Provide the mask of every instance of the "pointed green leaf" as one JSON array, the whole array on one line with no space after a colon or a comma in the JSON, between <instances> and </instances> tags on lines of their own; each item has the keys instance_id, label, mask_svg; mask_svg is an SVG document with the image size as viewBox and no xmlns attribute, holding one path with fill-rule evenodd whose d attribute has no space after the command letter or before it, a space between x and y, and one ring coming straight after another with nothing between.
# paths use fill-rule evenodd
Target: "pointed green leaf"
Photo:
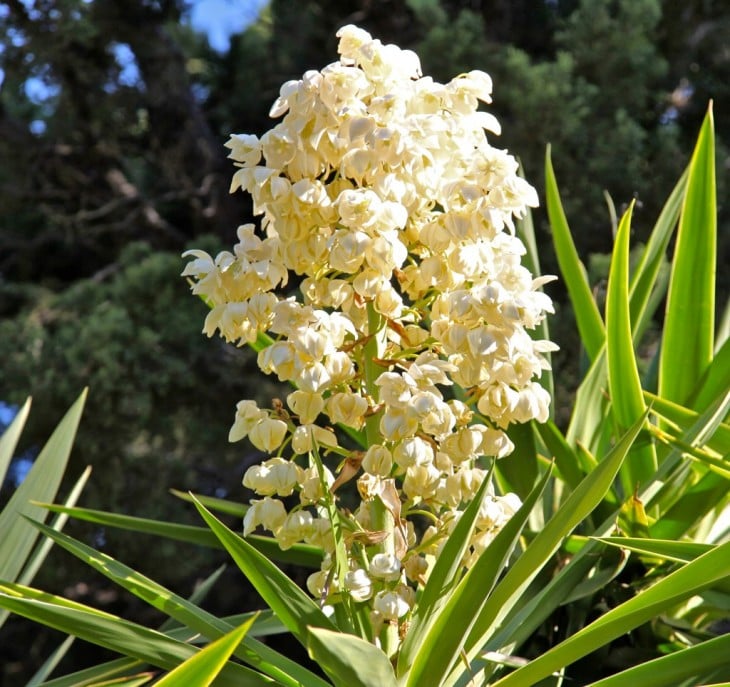
<instances>
[{"instance_id":1,"label":"pointed green leaf","mask_svg":"<svg viewBox=\"0 0 730 687\"><path fill-rule=\"evenodd\" d=\"M216 640L178 666L155 684L159 687L189 687L193 684L197 687L208 687L227 663L231 655L243 639L255 620L255 616L247 622Z\"/></svg>"},{"instance_id":2,"label":"pointed green leaf","mask_svg":"<svg viewBox=\"0 0 730 687\"><path fill-rule=\"evenodd\" d=\"M25 687L38 687L53 671L75 640L75 637L69 636L62 642L44 662L29 680Z\"/></svg>"},{"instance_id":3,"label":"pointed green leaf","mask_svg":"<svg viewBox=\"0 0 730 687\"><path fill-rule=\"evenodd\" d=\"M570 422L566 435L567 442L572 446L582 444L594 455L599 454L602 432L610 425L608 421L608 402L605 396L605 391L607 383L607 366L604 346L593 362L577 390Z\"/></svg>"},{"instance_id":4,"label":"pointed green leaf","mask_svg":"<svg viewBox=\"0 0 730 687\"><path fill-rule=\"evenodd\" d=\"M31 499L47 501L53 500L60 485L70 453L87 394L86 389L65 415L41 451L30 471L0 514L0 579L15 580L23 569L36 541L37 532L31 524L22 520L19 516L23 514L36 519L43 519L46 514L44 508L30 503Z\"/></svg>"},{"instance_id":5,"label":"pointed green leaf","mask_svg":"<svg viewBox=\"0 0 730 687\"><path fill-rule=\"evenodd\" d=\"M555 460L555 464L562 478L572 490L577 486L589 470L586 466L582 466L578 455L570 446L558 428L551 420L545 423L535 423L534 427L542 439L550 454Z\"/></svg>"},{"instance_id":6,"label":"pointed green leaf","mask_svg":"<svg viewBox=\"0 0 730 687\"><path fill-rule=\"evenodd\" d=\"M137 671L145 664L141 661L129 658L117 659L50 680L42 683L38 687L90 687L94 685L129 675L133 671Z\"/></svg>"},{"instance_id":7,"label":"pointed green leaf","mask_svg":"<svg viewBox=\"0 0 730 687\"><path fill-rule=\"evenodd\" d=\"M194 498L211 510L236 517L243 518L248 510L247 506L243 504L224 499L197 494L184 492L174 489L170 489L170 493L182 500L192 504Z\"/></svg>"},{"instance_id":8,"label":"pointed green leaf","mask_svg":"<svg viewBox=\"0 0 730 687\"><path fill-rule=\"evenodd\" d=\"M18 580L21 584L28 585L30 584L43 563L52 546L52 540L46 539L40 543L32 555ZM66 507L73 507L80 497L83 489L88 481L91 474L91 467L88 466L74 485L71 490L64 504ZM69 518L64 514L59 514L52 521L51 528L56 531L61 531Z\"/></svg>"},{"instance_id":9,"label":"pointed green leaf","mask_svg":"<svg viewBox=\"0 0 730 687\"><path fill-rule=\"evenodd\" d=\"M335 627L310 597L263 555L241 537L235 534L209 512L203 505L196 502L196 506L202 517L267 604L295 637L306 647L307 646L308 626L320 627L335 631Z\"/></svg>"},{"instance_id":10,"label":"pointed green leaf","mask_svg":"<svg viewBox=\"0 0 730 687\"><path fill-rule=\"evenodd\" d=\"M688 182L681 214L667 300L659 372L659 396L683 404L689 401L697 385L712 360L714 347L715 274L716 267L717 211L715 180L714 127L711 106L704 120L690 164Z\"/></svg>"},{"instance_id":11,"label":"pointed green leaf","mask_svg":"<svg viewBox=\"0 0 730 687\"><path fill-rule=\"evenodd\" d=\"M708 472L698 482L687 489L681 496L650 528L650 533L653 538L662 539L679 538L691 530L698 521L728 497L728 484L725 478L713 472Z\"/></svg>"},{"instance_id":12,"label":"pointed green leaf","mask_svg":"<svg viewBox=\"0 0 730 687\"><path fill-rule=\"evenodd\" d=\"M671 402L645 391L644 396L652 404L652 412L675 424L684 431L699 420L700 414L681 405ZM730 453L730 425L719 421L716 427L709 437L703 438L702 443L721 454Z\"/></svg>"},{"instance_id":13,"label":"pointed green leaf","mask_svg":"<svg viewBox=\"0 0 730 687\"><path fill-rule=\"evenodd\" d=\"M567 498L555 514L510 567L485 604L475 625L466 642L467 655L471 661L490 637L532 579L536 576L544 564L557 550L565 537L592 512L604 497L617 473L623 460L647 417L643 415L596 467Z\"/></svg>"},{"instance_id":14,"label":"pointed green leaf","mask_svg":"<svg viewBox=\"0 0 730 687\"><path fill-rule=\"evenodd\" d=\"M442 684L443 680L459 657L469 634L516 545L533 507L543 493L551 472L547 471L523 504L504 526L460 582L429 626L425 638L419 643L418 650L408 674L407 687L413 687L426 684Z\"/></svg>"},{"instance_id":15,"label":"pointed green leaf","mask_svg":"<svg viewBox=\"0 0 730 687\"><path fill-rule=\"evenodd\" d=\"M320 627L309 627L308 632L308 648L310 655L331 679L336 687L396 687L396 681L392 666L382 650L370 643L358 637L340 632L328 630Z\"/></svg>"},{"instance_id":16,"label":"pointed green leaf","mask_svg":"<svg viewBox=\"0 0 730 687\"><path fill-rule=\"evenodd\" d=\"M593 296L586 275L586 270L579 258L564 212L550 156L550 147L548 146L545 159L546 195L547 210L552 232L553 242L561 273L567 287L583 345L591 361L595 360L605 340L604 324Z\"/></svg>"},{"instance_id":17,"label":"pointed green leaf","mask_svg":"<svg viewBox=\"0 0 730 687\"><path fill-rule=\"evenodd\" d=\"M32 399L28 398L23 406L19 410L11 423L5 430L0 438L0 484L4 481L7 471L15 452L20 437L29 413Z\"/></svg>"},{"instance_id":18,"label":"pointed green leaf","mask_svg":"<svg viewBox=\"0 0 730 687\"><path fill-rule=\"evenodd\" d=\"M522 239L527 252L523 258L523 265L534 275L542 275L532 213L528 208L523 218L517 220L516 224L518 237ZM530 333L533 338L541 340L550 340L548 320L546 316ZM544 370L538 381L549 393L552 399L554 395L554 382L552 369ZM554 409L551 403L550 410L550 418L553 419ZM552 361L550 352L544 354L547 360ZM519 172L522 176L522 168ZM529 489L525 493L529 493Z\"/></svg>"},{"instance_id":19,"label":"pointed green leaf","mask_svg":"<svg viewBox=\"0 0 730 687\"><path fill-rule=\"evenodd\" d=\"M194 603L179 596L145 576L114 559L60 532L56 532L40 523L35 523L36 527L59 546L65 549L117 584L198 634L214 641L231 630L231 624L202 609ZM251 666L277 680L279 684L294 687L305 684L315 687L326 687L315 674L250 636L246 636L240 648L235 651L236 655ZM249 617L243 623L248 623Z\"/></svg>"},{"instance_id":20,"label":"pointed green leaf","mask_svg":"<svg viewBox=\"0 0 730 687\"><path fill-rule=\"evenodd\" d=\"M657 286L661 268L664 262L668 246L678 220L683 199L685 194L688 172L685 170L666 202L654 227L635 272L631 280L630 299L631 320L634 334L634 342L636 344L652 315L650 307L651 298Z\"/></svg>"},{"instance_id":21,"label":"pointed green leaf","mask_svg":"<svg viewBox=\"0 0 730 687\"><path fill-rule=\"evenodd\" d=\"M636 357L634 352L629 309L629 240L633 202L622 217L617 233L608 280L606 310L606 357L610 395L613 413L620 433L625 432L646 410L643 398ZM656 452L651 442L632 446L619 472L625 496L629 495L653 476L657 466Z\"/></svg>"},{"instance_id":22,"label":"pointed green leaf","mask_svg":"<svg viewBox=\"0 0 730 687\"><path fill-rule=\"evenodd\" d=\"M638 594L631 599L605 613L600 618L521 668L494 683L495 687L517 687L534 684L613 640L655 617L667 609L722 580L730 574L730 541L711 550Z\"/></svg>"},{"instance_id":23,"label":"pointed green leaf","mask_svg":"<svg viewBox=\"0 0 730 687\"><path fill-rule=\"evenodd\" d=\"M398 659L398 674L403 674L411 665L415 655L422 643L426 633L435 620L439 611L447 601L448 594L458 583L463 566L462 562L469 545L482 502L491 482L489 478L484 480L471 502L463 513L453 531L449 536L429 575L428 580L422 591L407 634L400 651Z\"/></svg>"},{"instance_id":24,"label":"pointed green leaf","mask_svg":"<svg viewBox=\"0 0 730 687\"><path fill-rule=\"evenodd\" d=\"M727 668L728 656L730 649L730 633L653 660L647 661L639 665L593 683L587 687L625 687L630 684L644 687L675 687L683 680L701 677L718 668Z\"/></svg>"},{"instance_id":25,"label":"pointed green leaf","mask_svg":"<svg viewBox=\"0 0 730 687\"><path fill-rule=\"evenodd\" d=\"M89 684L88 687L140 687L149 683L155 679L156 675L152 672L146 672L136 675L117 678Z\"/></svg>"},{"instance_id":26,"label":"pointed green leaf","mask_svg":"<svg viewBox=\"0 0 730 687\"><path fill-rule=\"evenodd\" d=\"M52 546L52 541L46 538L36 546L26 562L22 571L18 576L16 581L22 584L27 585L31 583L35 575L42 565ZM82 475L73 487L66 501L66 505L73 506L79 498L84 487L91 473L91 468L88 466ZM60 531L63 527L67 519L66 515L58 515L53 520L51 527L55 530ZM4 623L10 614L6 611L0 610L0 628ZM17 519L25 525L21 517ZM18 522L15 526L20 528L21 524Z\"/></svg>"},{"instance_id":27,"label":"pointed green leaf","mask_svg":"<svg viewBox=\"0 0 730 687\"><path fill-rule=\"evenodd\" d=\"M144 627L110 614L58 597L23 586L0 583L0 606L19 615L124 655L132 657L169 671L199 651L187 643L172 639L159 632ZM272 680L241 665L229 664L219 674L220 687L257 687L273 684Z\"/></svg>"},{"instance_id":28,"label":"pointed green leaf","mask_svg":"<svg viewBox=\"0 0 730 687\"><path fill-rule=\"evenodd\" d=\"M616 578L624 569L629 558L622 550L613 548L602 553L590 573L583 581L577 584L567 598L563 599L561 605L565 606L574 601L603 592L608 584Z\"/></svg>"},{"instance_id":29,"label":"pointed green leaf","mask_svg":"<svg viewBox=\"0 0 730 687\"><path fill-rule=\"evenodd\" d=\"M208 528L184 525L84 508L67 508L56 505L43 503L43 507L53 512L66 513L75 518L98 524L167 538L212 548L224 548L219 540ZM275 539L263 536L251 535L245 540L269 559L285 563L292 563L313 568L319 568L324 554L320 548L299 543L286 550L281 549Z\"/></svg>"},{"instance_id":30,"label":"pointed green leaf","mask_svg":"<svg viewBox=\"0 0 730 687\"><path fill-rule=\"evenodd\" d=\"M720 347L698 384L695 396L692 400L693 407L701 409L707 408L715 398L730 388L730 339L727 339Z\"/></svg>"},{"instance_id":31,"label":"pointed green leaf","mask_svg":"<svg viewBox=\"0 0 730 687\"><path fill-rule=\"evenodd\" d=\"M656 558L678 562L689 562L713 549L713 545L695 542L622 537L600 537L599 540L605 543Z\"/></svg>"}]
</instances>

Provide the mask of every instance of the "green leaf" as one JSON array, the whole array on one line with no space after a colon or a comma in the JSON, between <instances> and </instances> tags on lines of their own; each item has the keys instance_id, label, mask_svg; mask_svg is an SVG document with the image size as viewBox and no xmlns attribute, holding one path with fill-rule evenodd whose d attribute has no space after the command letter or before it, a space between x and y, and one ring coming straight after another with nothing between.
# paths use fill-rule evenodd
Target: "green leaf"
<instances>
[{"instance_id":1,"label":"green leaf","mask_svg":"<svg viewBox=\"0 0 730 687\"><path fill-rule=\"evenodd\" d=\"M172 639L159 632L144 627L110 614L49 594L16 584L0 583L0 606L19 615L111 650L169 671L196 653L197 649L186 643ZM218 678L220 687L256 687L273 684L271 679L237 664L227 664Z\"/></svg>"},{"instance_id":2,"label":"green leaf","mask_svg":"<svg viewBox=\"0 0 730 687\"><path fill-rule=\"evenodd\" d=\"M47 539L40 543L32 555L17 581L26 585L30 584L43 563L52 546L52 541ZM88 466L74 485L63 505L73 507L80 497L83 489L91 476L91 467ZM59 514L52 521L51 528L56 531L61 531L68 519L65 514Z\"/></svg>"},{"instance_id":3,"label":"green leaf","mask_svg":"<svg viewBox=\"0 0 730 687\"><path fill-rule=\"evenodd\" d=\"M92 687L92 685L101 683L129 675L133 671L140 669L145 663L136 659L126 658L120 658L57 678L42 683L38 687Z\"/></svg>"},{"instance_id":4,"label":"green leaf","mask_svg":"<svg viewBox=\"0 0 730 687\"><path fill-rule=\"evenodd\" d=\"M453 531L446 540L440 554L437 558L422 591L411 621L409 631L401 647L398 659L398 675L404 674L410 667L420 648L429 629L435 621L440 610L448 600L448 596L458 583L463 566L462 562L469 545L482 502L491 482L489 478L484 480L471 502L464 511Z\"/></svg>"},{"instance_id":5,"label":"green leaf","mask_svg":"<svg viewBox=\"0 0 730 687\"><path fill-rule=\"evenodd\" d=\"M538 475L538 469L537 450L533 425L538 424L532 421L524 424L516 424L509 427L508 434L515 447L511 454L498 460L495 470L500 484L506 492L512 491L523 499L530 493Z\"/></svg>"},{"instance_id":6,"label":"green leaf","mask_svg":"<svg viewBox=\"0 0 730 687\"><path fill-rule=\"evenodd\" d=\"M573 450L557 427L551 420L545 423L535 423L534 428L539 434L548 450L552 456L563 480L567 483L571 490L577 486L589 470L588 466L582 465L578 454Z\"/></svg>"},{"instance_id":7,"label":"green leaf","mask_svg":"<svg viewBox=\"0 0 730 687\"><path fill-rule=\"evenodd\" d=\"M587 278L585 268L579 258L564 212L550 156L550 147L548 146L545 159L546 201L548 215L552 231L553 241L561 273L567 287L583 345L591 361L595 360L605 340L604 324L593 296Z\"/></svg>"},{"instance_id":8,"label":"green leaf","mask_svg":"<svg viewBox=\"0 0 730 687\"><path fill-rule=\"evenodd\" d=\"M211 510L240 518L244 517L248 509L246 505L228 500L192 493L184 492L174 489L170 489L170 493L182 500L192 504L195 498L201 503Z\"/></svg>"},{"instance_id":9,"label":"green leaf","mask_svg":"<svg viewBox=\"0 0 730 687\"><path fill-rule=\"evenodd\" d=\"M47 509L53 512L67 513L72 517L97 524L164 537L170 539L212 548L223 548L218 538L207 528L184 525L84 508L71 508L50 504L41 504ZM289 550L282 550L274 538L252 535L245 540L252 546L266 555L269 559L285 563L292 563L313 568L319 568L324 554L318 547L301 544L294 545Z\"/></svg>"},{"instance_id":10,"label":"green leaf","mask_svg":"<svg viewBox=\"0 0 730 687\"><path fill-rule=\"evenodd\" d=\"M685 170L666 202L656 222L631 281L630 298L631 321L633 329L634 343L637 343L650 320L653 313L651 306L661 277L660 271L665 259L668 246L678 220L687 182L688 172Z\"/></svg>"},{"instance_id":11,"label":"green leaf","mask_svg":"<svg viewBox=\"0 0 730 687\"><path fill-rule=\"evenodd\" d=\"M645 391L644 396L652 405L652 412L677 425L684 431L700 419L700 414L681 405L671 402ZM720 422L709 437L704 437L702 443L721 454L730 453L730 425Z\"/></svg>"},{"instance_id":12,"label":"green leaf","mask_svg":"<svg viewBox=\"0 0 730 687\"><path fill-rule=\"evenodd\" d=\"M38 670L34 674L27 683L25 687L37 687L45 680L47 676L51 674L76 639L72 636L68 636L53 652L44 662Z\"/></svg>"},{"instance_id":13,"label":"green leaf","mask_svg":"<svg viewBox=\"0 0 730 687\"><path fill-rule=\"evenodd\" d=\"M650 533L653 538L664 539L677 538L687 533L701 517L712 511L717 505L727 499L728 493L727 479L713 472L707 472L698 482L687 489L681 496L650 528Z\"/></svg>"},{"instance_id":14,"label":"green leaf","mask_svg":"<svg viewBox=\"0 0 730 687\"><path fill-rule=\"evenodd\" d=\"M689 401L697 385L712 360L714 347L714 329L717 211L715 179L714 128L711 105L705 117L689 167L689 176L679 226L667 299L659 372L659 396L683 404Z\"/></svg>"},{"instance_id":15,"label":"green leaf","mask_svg":"<svg viewBox=\"0 0 730 687\"><path fill-rule=\"evenodd\" d=\"M155 684L159 687L189 687L193 684L197 687L208 687L227 663L231 655L243 639L255 620L254 616L249 621L213 642L178 666Z\"/></svg>"},{"instance_id":16,"label":"green leaf","mask_svg":"<svg viewBox=\"0 0 730 687\"><path fill-rule=\"evenodd\" d=\"M567 442L572 446L580 444L584 446L594 455L599 453L602 435L610 425L608 421L608 402L605 397L605 390L607 382L607 366L604 346L593 362L577 390L570 422L566 435Z\"/></svg>"},{"instance_id":17,"label":"green leaf","mask_svg":"<svg viewBox=\"0 0 730 687\"><path fill-rule=\"evenodd\" d=\"M13 457L21 434L30 411L31 400L29 397L23 406L19 410L11 423L5 430L0 438L0 484L3 483L8 469Z\"/></svg>"},{"instance_id":18,"label":"green leaf","mask_svg":"<svg viewBox=\"0 0 730 687\"><path fill-rule=\"evenodd\" d=\"M232 629L230 624L203 610L194 603L179 596L145 576L108 556L62 533L55 532L41 523L34 523L44 534L56 543L117 584L198 634L214 641ZM324 683L314 674L293 661L250 636L246 636L240 649L236 650L236 656L255 668L275 679L281 684L296 687L301 684L314 685L324 687ZM249 617L243 623L248 623Z\"/></svg>"},{"instance_id":19,"label":"green leaf","mask_svg":"<svg viewBox=\"0 0 730 687\"><path fill-rule=\"evenodd\" d=\"M691 401L694 408L703 409L709 406L715 398L730 388L730 339L727 339L720 347L715 356L697 385L696 393Z\"/></svg>"},{"instance_id":20,"label":"green leaf","mask_svg":"<svg viewBox=\"0 0 730 687\"><path fill-rule=\"evenodd\" d=\"M700 677L717 668L727 668L730 649L730 634L726 634L680 651L652 660L593 683L588 687L625 687L629 685L639 685L643 687L675 687L681 680Z\"/></svg>"},{"instance_id":21,"label":"green leaf","mask_svg":"<svg viewBox=\"0 0 730 687\"><path fill-rule=\"evenodd\" d=\"M325 629L320 627L309 627L307 647L310 655L331 679L336 687L395 687L396 681L392 666L383 651L372 644L358 637L344 633Z\"/></svg>"},{"instance_id":22,"label":"green leaf","mask_svg":"<svg viewBox=\"0 0 730 687\"><path fill-rule=\"evenodd\" d=\"M0 579L9 580L17 579L32 550L37 537L37 532L33 526L19 517L22 514L37 519L43 519L46 513L44 508L30 503L31 499L49 501L55 497L63 476L86 398L87 393L85 389L63 418L41 451L28 475L14 493L0 515ZM22 428L23 416L17 426ZM3 450L12 445L10 440ZM11 440L16 431L14 428L11 433Z\"/></svg>"},{"instance_id":23,"label":"green leaf","mask_svg":"<svg viewBox=\"0 0 730 687\"><path fill-rule=\"evenodd\" d=\"M634 352L629 307L629 240L633 202L620 221L613 253L608 280L606 310L606 357L610 395L613 413L620 433L624 432L644 414L646 409L643 398L636 357ZM656 453L652 442L632 445L619 473L625 496L629 496L641 485L652 477L657 467Z\"/></svg>"},{"instance_id":24,"label":"green leaf","mask_svg":"<svg viewBox=\"0 0 730 687\"><path fill-rule=\"evenodd\" d=\"M556 551L565 537L592 512L610 487L626 454L639 432L647 416L642 416L596 467L567 498L556 513L536 536L522 554L510 567L485 604L476 623L467 640L465 650L470 661L474 658L519 598L529 583L537 574L545 563Z\"/></svg>"},{"instance_id":25,"label":"green leaf","mask_svg":"<svg viewBox=\"0 0 730 687\"><path fill-rule=\"evenodd\" d=\"M602 592L610 582L616 578L625 567L629 557L619 548L614 548L602 553L597 559L595 566L582 582L576 584L570 594L560 604L564 606L580 599Z\"/></svg>"},{"instance_id":26,"label":"green leaf","mask_svg":"<svg viewBox=\"0 0 730 687\"><path fill-rule=\"evenodd\" d=\"M539 252L536 239L532 213L528 208L523 218L516 220L517 234L522 240L526 248L526 253L523 259L523 265L534 275L542 274L539 257ZM550 340L548 319L546 316L535 329L530 331L532 337L539 340ZM552 369L544 370L539 379L540 384L549 392L551 398L554 398L554 382ZM543 354L547 360L551 362L551 352ZM553 419L554 408L551 403L550 410L550 418ZM519 175L523 176L521 167ZM529 493L529 488L525 494Z\"/></svg>"},{"instance_id":27,"label":"green leaf","mask_svg":"<svg viewBox=\"0 0 730 687\"><path fill-rule=\"evenodd\" d=\"M509 520L448 597L441 610L431 622L425 637L419 644L418 651L410 668L406 685L412 687L427 684L440 684L459 657L466 641L502 572L519 538L533 508L543 492L550 477L550 471L547 471L520 508Z\"/></svg>"},{"instance_id":28,"label":"green leaf","mask_svg":"<svg viewBox=\"0 0 730 687\"><path fill-rule=\"evenodd\" d=\"M495 687L519 687L533 684L594 651L607 643L657 616L665 610L722 580L730 574L730 542L713 549L669 575L629 600L605 613L600 618L521 668L494 683Z\"/></svg>"},{"instance_id":29,"label":"green leaf","mask_svg":"<svg viewBox=\"0 0 730 687\"><path fill-rule=\"evenodd\" d=\"M636 552L651 557L678 562L689 562L713 549L713 545L695 542L622 537L600 537L599 540L607 544Z\"/></svg>"},{"instance_id":30,"label":"green leaf","mask_svg":"<svg viewBox=\"0 0 730 687\"><path fill-rule=\"evenodd\" d=\"M224 546L239 567L267 604L295 637L307 648L308 642L308 626L320 627L334 631L335 627L310 597L248 542L230 530L206 509L202 504L196 503L196 507L205 521Z\"/></svg>"}]
</instances>

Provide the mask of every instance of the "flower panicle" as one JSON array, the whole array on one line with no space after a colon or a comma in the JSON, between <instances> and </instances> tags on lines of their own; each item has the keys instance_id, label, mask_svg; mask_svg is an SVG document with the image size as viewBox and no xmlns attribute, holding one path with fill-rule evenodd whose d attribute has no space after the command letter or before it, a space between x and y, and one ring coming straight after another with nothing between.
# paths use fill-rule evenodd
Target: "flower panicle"
<instances>
[{"instance_id":1,"label":"flower panicle","mask_svg":"<svg viewBox=\"0 0 730 687\"><path fill-rule=\"evenodd\" d=\"M212 305L203 329L238 344L252 343L265 331L275 341L257 355L259 369L295 386L279 411L260 409L253 400L239 402L229 440L247 439L269 459L246 470L243 483L257 495L245 517L244 534L263 526L286 548L299 541L319 545L327 552L322 569L310 577L307 587L315 597L336 599L347 593L356 603L369 603L374 624L399 624L412 610L417 589L464 509L488 475L480 461L508 455L514 448L505 431L509 424L548 419L550 395L535 381L549 365L545 354L556 348L551 342L532 339L530 334L553 309L550 298L540 289L551 277L535 277L520 263L526 249L515 233L515 221L538 203L536 190L519 176L516 159L489 142L501 130L495 116L479 108L491 103L492 81L486 73L472 70L443 85L423 76L417 55L383 43L353 25L339 30L339 61L283 85L270 114L279 120L264 136L233 134L226 145L236 168L230 190L250 193L261 226L239 226L236 246L213 257L199 250L188 251L184 275L193 279L193 291ZM348 572L339 578L332 575L335 545L327 510L335 488L356 477L360 506L341 515L347 529ZM520 504L515 494L496 495L492 489L483 505L465 565L470 566ZM357 455L341 444L334 426L366 434L369 445ZM336 478L319 458L329 452L350 467ZM413 523L425 513L431 522L424 531ZM298 292L286 291L293 274L300 285ZM294 495L300 502L286 510L283 499Z\"/></svg>"}]
</instances>

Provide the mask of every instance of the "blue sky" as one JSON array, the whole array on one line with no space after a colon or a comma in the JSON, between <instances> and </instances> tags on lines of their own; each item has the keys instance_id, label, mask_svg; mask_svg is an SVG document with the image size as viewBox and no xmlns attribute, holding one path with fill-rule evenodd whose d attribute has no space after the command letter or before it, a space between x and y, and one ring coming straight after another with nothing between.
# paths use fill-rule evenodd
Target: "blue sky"
<instances>
[{"instance_id":1,"label":"blue sky","mask_svg":"<svg viewBox=\"0 0 730 687\"><path fill-rule=\"evenodd\" d=\"M193 0L190 15L191 24L197 29L207 34L211 45L215 50L223 52L228 49L230 36L240 31L255 20L267 0Z\"/></svg>"}]
</instances>

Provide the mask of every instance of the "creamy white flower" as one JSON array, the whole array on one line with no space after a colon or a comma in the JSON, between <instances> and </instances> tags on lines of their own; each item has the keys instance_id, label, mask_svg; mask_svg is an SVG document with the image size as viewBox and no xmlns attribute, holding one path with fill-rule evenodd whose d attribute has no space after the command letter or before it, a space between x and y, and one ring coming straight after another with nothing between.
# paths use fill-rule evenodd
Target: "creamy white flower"
<instances>
[{"instance_id":1,"label":"creamy white flower","mask_svg":"<svg viewBox=\"0 0 730 687\"><path fill-rule=\"evenodd\" d=\"M302 471L300 484L301 488L300 493L300 499L303 505L308 505L316 503L325 497L325 489L329 488L334 482L334 476L327 466L323 466L325 487L323 487L318 467L312 466Z\"/></svg>"},{"instance_id":2,"label":"creamy white flower","mask_svg":"<svg viewBox=\"0 0 730 687\"><path fill-rule=\"evenodd\" d=\"M345 573L344 587L355 601L360 602L366 601L372 597L373 593L373 584L365 569L359 568Z\"/></svg>"},{"instance_id":3,"label":"creamy white flower","mask_svg":"<svg viewBox=\"0 0 730 687\"><path fill-rule=\"evenodd\" d=\"M313 523L314 519L310 513L304 510L300 510L288 514L286 518L275 534L279 546L284 550L291 548L294 544L302 542L313 533Z\"/></svg>"},{"instance_id":4,"label":"creamy white flower","mask_svg":"<svg viewBox=\"0 0 730 687\"><path fill-rule=\"evenodd\" d=\"M281 420L273 418L264 418L255 425L248 434L251 443L258 449L265 452L270 453L279 448L284 440L287 430L287 426L285 422Z\"/></svg>"},{"instance_id":5,"label":"creamy white flower","mask_svg":"<svg viewBox=\"0 0 730 687\"><path fill-rule=\"evenodd\" d=\"M367 412L369 405L367 399L358 394L350 392L339 392L332 395L327 401L327 406L326 411L333 423L340 423L358 429L363 425L365 413Z\"/></svg>"},{"instance_id":6,"label":"creamy white flower","mask_svg":"<svg viewBox=\"0 0 730 687\"><path fill-rule=\"evenodd\" d=\"M287 404L292 411L299 416L301 424L311 424L315 422L318 415L324 410L324 400L321 394L308 392L301 390L297 390L287 396Z\"/></svg>"},{"instance_id":7,"label":"creamy white flower","mask_svg":"<svg viewBox=\"0 0 730 687\"><path fill-rule=\"evenodd\" d=\"M385 447L381 445L373 445L368 448L362 462L362 467L367 473L383 477L387 477L391 470L393 463L392 453Z\"/></svg>"},{"instance_id":8,"label":"creamy white flower","mask_svg":"<svg viewBox=\"0 0 730 687\"><path fill-rule=\"evenodd\" d=\"M236 414L234 424L229 433L229 441L232 442L238 441L246 437L257 424L262 420L267 417L266 411L261 410L254 401L248 400L244 400L237 403Z\"/></svg>"},{"instance_id":9,"label":"creamy white flower","mask_svg":"<svg viewBox=\"0 0 730 687\"><path fill-rule=\"evenodd\" d=\"M379 553L374 555L370 562L368 570L369 576L391 582L398 580L401 574L401 562L397 557L392 554L383 553Z\"/></svg>"},{"instance_id":10,"label":"creamy white flower","mask_svg":"<svg viewBox=\"0 0 730 687\"><path fill-rule=\"evenodd\" d=\"M246 472L243 479L243 485L260 495L269 496L274 495L287 496L293 493L295 487L302 481L302 470L295 464L282 458L276 457L257 465L251 466Z\"/></svg>"},{"instance_id":11,"label":"creamy white flower","mask_svg":"<svg viewBox=\"0 0 730 687\"><path fill-rule=\"evenodd\" d=\"M287 515L285 508L282 502L277 499L267 498L260 500L253 500L244 517L244 536L248 536L260 525L269 530L275 532L281 527L286 519Z\"/></svg>"},{"instance_id":12,"label":"creamy white flower","mask_svg":"<svg viewBox=\"0 0 730 687\"><path fill-rule=\"evenodd\" d=\"M411 608L407 600L401 595L395 592L387 591L383 591L378 593L375 597L373 606L375 610L382 615L384 619L394 621L400 619L409 612Z\"/></svg>"},{"instance_id":13,"label":"creamy white flower","mask_svg":"<svg viewBox=\"0 0 730 687\"><path fill-rule=\"evenodd\" d=\"M298 426L292 434L292 448L295 454L304 454L313 451L336 447L338 443L335 433L330 429L324 428L314 424Z\"/></svg>"}]
</instances>

